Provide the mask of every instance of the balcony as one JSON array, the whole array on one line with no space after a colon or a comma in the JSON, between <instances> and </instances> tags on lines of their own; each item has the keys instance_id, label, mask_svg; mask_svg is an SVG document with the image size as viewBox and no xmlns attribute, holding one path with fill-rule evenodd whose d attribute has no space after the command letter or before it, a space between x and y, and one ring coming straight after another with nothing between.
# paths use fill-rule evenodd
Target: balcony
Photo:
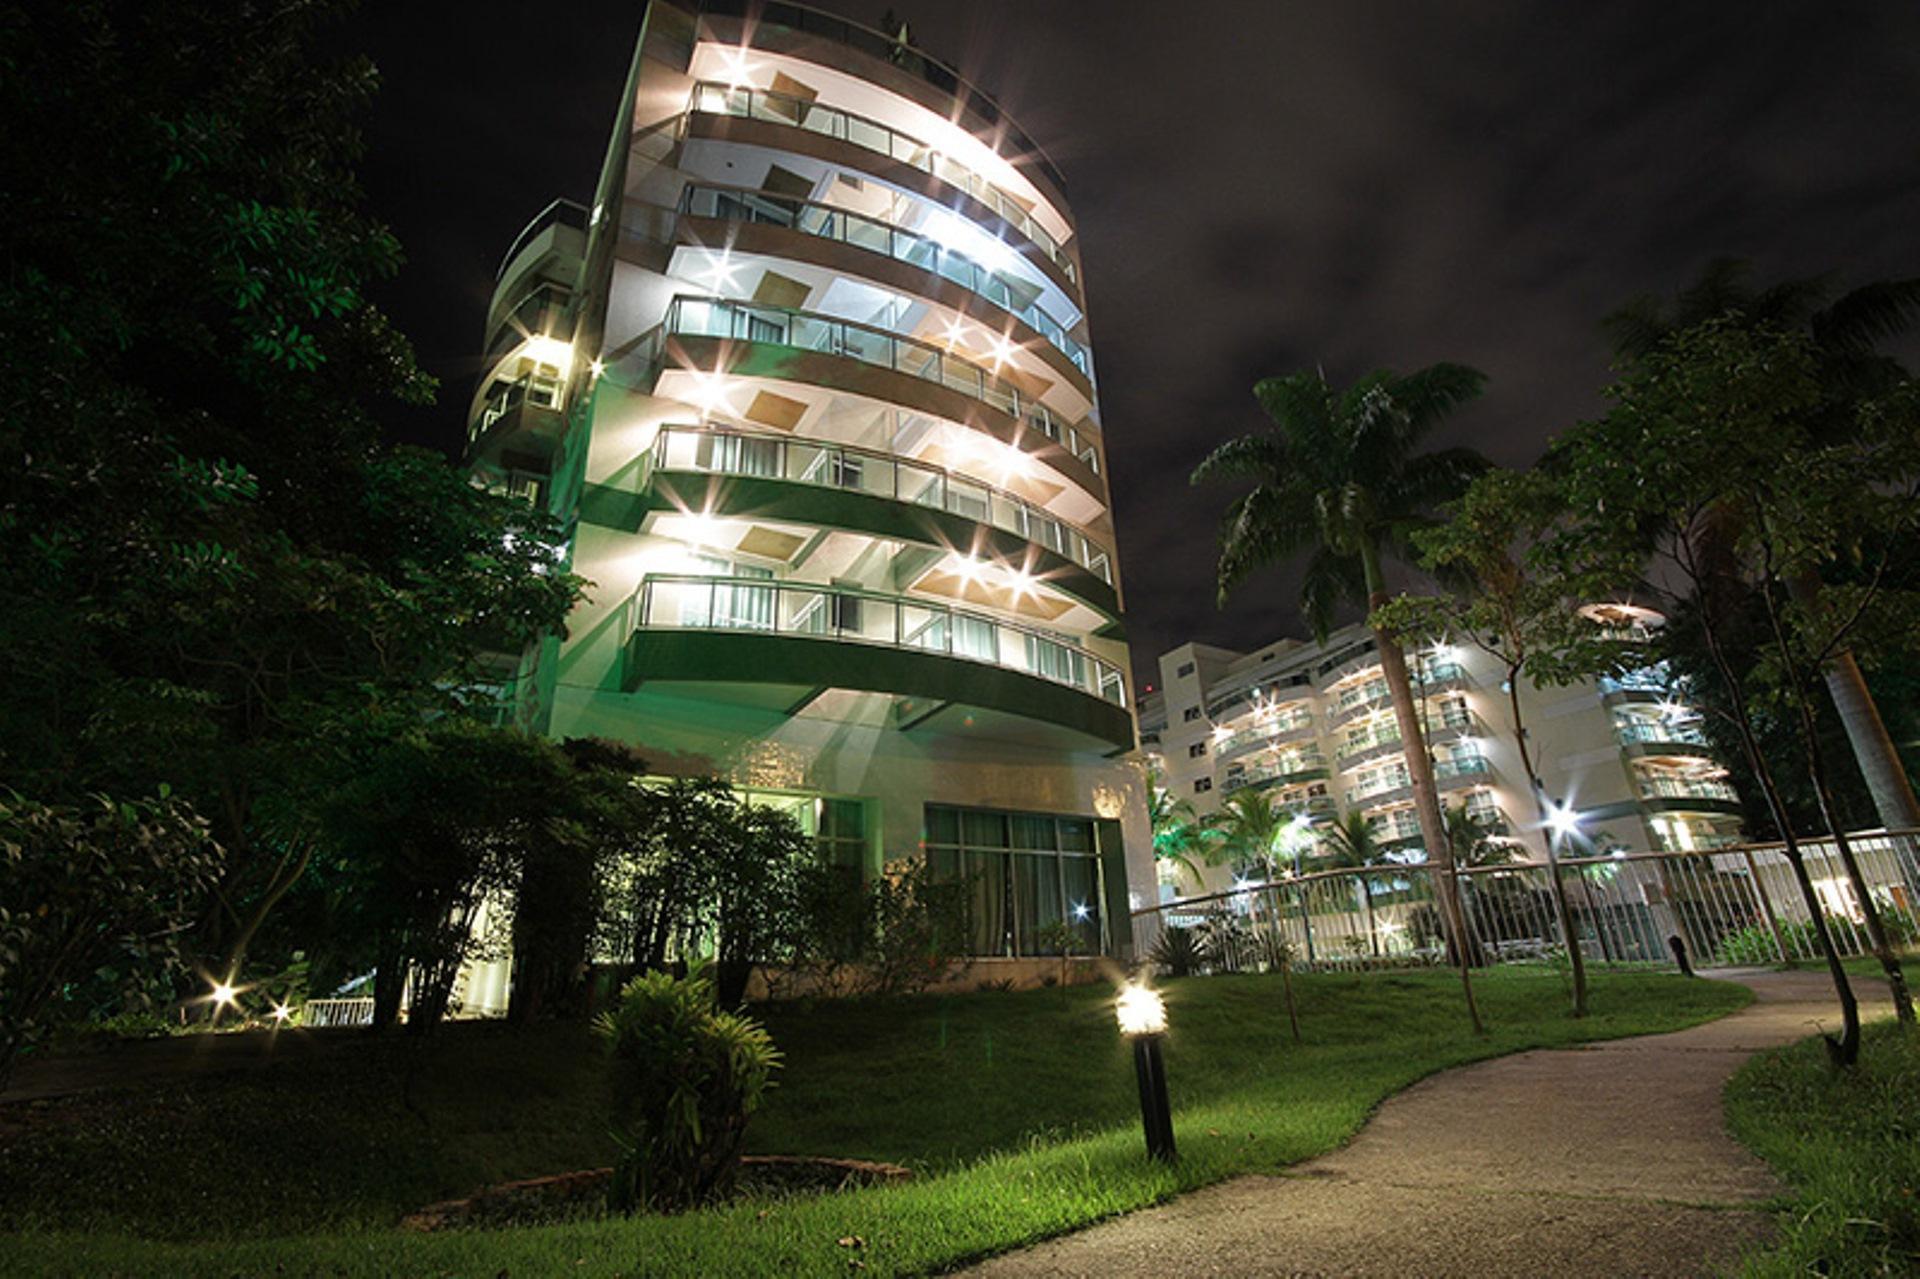
<instances>
[{"instance_id":1,"label":"balcony","mask_svg":"<svg viewBox=\"0 0 1920 1279\"><path fill-rule=\"evenodd\" d=\"M1049 514L1013 494L930 465L883 452L783 436L710 427L668 426L658 432L651 457L651 474L674 473L771 481L940 512L1003 532L1068 561L1110 588L1113 580L1111 553L1082 529ZM929 530L880 507L883 518L856 519L846 526L884 524L868 531L927 540ZM681 494L693 509L709 509L708 494ZM1111 614L1117 603L1110 589L1093 602ZM832 511L821 509L822 523L838 523Z\"/></svg>"},{"instance_id":2,"label":"balcony","mask_svg":"<svg viewBox=\"0 0 1920 1279\"><path fill-rule=\"evenodd\" d=\"M1233 758L1253 750L1294 742L1313 734L1314 720L1310 714L1301 714L1233 732L1218 741L1214 749L1216 759Z\"/></svg>"},{"instance_id":3,"label":"balcony","mask_svg":"<svg viewBox=\"0 0 1920 1279\"><path fill-rule=\"evenodd\" d=\"M565 322L567 309L572 301L572 291L558 284L546 282L535 287L492 326L482 360L482 367L488 367L520 341L532 335L550 335L561 331Z\"/></svg>"},{"instance_id":4,"label":"balcony","mask_svg":"<svg viewBox=\"0 0 1920 1279\"><path fill-rule=\"evenodd\" d=\"M528 375L512 381L498 384L491 390L470 427L468 438L470 448L486 436L496 433L503 437L527 434L551 444L562 424L560 410L565 391L564 380L542 375Z\"/></svg>"},{"instance_id":5,"label":"balcony","mask_svg":"<svg viewBox=\"0 0 1920 1279\"><path fill-rule=\"evenodd\" d=\"M649 575L629 602L628 691L654 680L691 680L863 690L926 699L938 710L957 703L1073 727L1118 749L1132 749L1134 736L1121 670L1076 645L1024 626L928 600L852 589L732 577Z\"/></svg>"},{"instance_id":6,"label":"balcony","mask_svg":"<svg viewBox=\"0 0 1920 1279\"><path fill-rule=\"evenodd\" d=\"M1023 205L978 174L925 143L871 119L805 99L763 90L705 81L695 84L689 102L689 112L752 120L802 130L852 145L921 171L967 194L1027 241L1073 285L1078 285L1077 268L1068 252L1032 218Z\"/></svg>"},{"instance_id":7,"label":"balcony","mask_svg":"<svg viewBox=\"0 0 1920 1279\"><path fill-rule=\"evenodd\" d=\"M1639 797L1646 800L1698 800L1738 806L1740 797L1731 785L1716 779L1642 775L1635 780Z\"/></svg>"},{"instance_id":8,"label":"balcony","mask_svg":"<svg viewBox=\"0 0 1920 1279\"><path fill-rule=\"evenodd\" d=\"M936 346L871 326L804 311L719 299L680 296L670 304L661 332L666 336L746 342L826 355L886 370L947 389L1002 413L1061 446L1096 476L1101 469L1096 442L1007 381ZM738 372L745 377L762 373L750 360Z\"/></svg>"},{"instance_id":9,"label":"balcony","mask_svg":"<svg viewBox=\"0 0 1920 1279\"><path fill-rule=\"evenodd\" d=\"M1325 779L1328 775L1325 761L1315 754L1301 754L1243 769L1230 769L1222 781L1222 793L1230 793L1251 787L1263 789Z\"/></svg>"},{"instance_id":10,"label":"balcony","mask_svg":"<svg viewBox=\"0 0 1920 1279\"><path fill-rule=\"evenodd\" d=\"M1029 298L1021 296L1029 288L926 236L881 220L828 205L760 191L693 185L682 195L681 212L689 216L774 226L878 254L946 279L1015 317L1055 348L1090 386L1093 376L1091 352L1068 333L1067 328Z\"/></svg>"},{"instance_id":11,"label":"balcony","mask_svg":"<svg viewBox=\"0 0 1920 1279\"><path fill-rule=\"evenodd\" d=\"M1629 758L1666 755L1712 757L1712 746L1705 734L1692 724L1637 718L1615 722L1615 734Z\"/></svg>"},{"instance_id":12,"label":"balcony","mask_svg":"<svg viewBox=\"0 0 1920 1279\"><path fill-rule=\"evenodd\" d=\"M1329 714L1329 725L1337 725L1357 717L1364 712L1387 704L1390 700L1390 690L1384 679L1376 679L1356 685L1344 690L1335 698Z\"/></svg>"},{"instance_id":13,"label":"balcony","mask_svg":"<svg viewBox=\"0 0 1920 1279\"><path fill-rule=\"evenodd\" d=\"M1465 755L1437 761L1433 767L1436 786L1442 792L1482 783L1490 777L1492 769L1489 763L1484 757L1476 755Z\"/></svg>"}]
</instances>

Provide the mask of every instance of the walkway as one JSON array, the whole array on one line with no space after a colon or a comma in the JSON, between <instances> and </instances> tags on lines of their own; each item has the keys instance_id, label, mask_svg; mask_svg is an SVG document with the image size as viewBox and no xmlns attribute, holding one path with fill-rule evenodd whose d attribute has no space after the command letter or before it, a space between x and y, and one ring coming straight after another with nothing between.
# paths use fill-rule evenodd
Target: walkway
<instances>
[{"instance_id":1,"label":"walkway","mask_svg":"<svg viewBox=\"0 0 1920 1279\"><path fill-rule=\"evenodd\" d=\"M1753 1052L1838 1026L1838 1012L1824 974L1746 971L1726 974L1756 990L1757 1003L1729 1017L1681 1032L1505 1057L1433 1076L1388 1100L1348 1147L1273 1176L1239 1178L988 1263L971 1272L984 1276L1244 1275L1543 1276L1691 1275L1716 1271L1771 1234L1764 1203L1784 1189L1765 1166L1724 1130L1720 1094L1727 1077ZM1870 981L1856 980L1868 1016L1891 1012Z\"/></svg>"}]
</instances>

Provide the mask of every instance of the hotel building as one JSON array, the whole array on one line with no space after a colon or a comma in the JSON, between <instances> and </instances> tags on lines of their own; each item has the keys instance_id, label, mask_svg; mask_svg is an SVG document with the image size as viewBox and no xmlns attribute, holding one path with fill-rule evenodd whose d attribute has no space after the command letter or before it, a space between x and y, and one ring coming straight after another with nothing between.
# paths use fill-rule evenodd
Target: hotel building
<instances>
[{"instance_id":1,"label":"hotel building","mask_svg":"<svg viewBox=\"0 0 1920 1279\"><path fill-rule=\"evenodd\" d=\"M1323 645L1285 639L1249 654L1189 643L1159 658L1160 687L1139 699L1141 743L1167 790L1205 816L1242 789L1269 792L1278 804L1321 823L1359 810L1386 851L1418 859L1423 848L1404 752L1372 634L1357 624L1332 633ZM1558 687L1521 686L1520 701L1533 757L1549 802L1569 808L1579 821L1578 852L1710 848L1736 841L1741 807L1692 709L1675 696L1658 670ZM1443 806L1464 805L1527 860L1544 860L1549 832L1542 830L1516 747L1502 664L1475 646L1447 646L1409 651L1409 665ZM1659 625L1657 615L1621 606L1604 606L1595 618L1611 626ZM1224 866L1206 871L1206 889L1224 888L1233 872ZM1162 895L1193 895L1195 884L1162 883Z\"/></svg>"},{"instance_id":2,"label":"hotel building","mask_svg":"<svg viewBox=\"0 0 1920 1279\"><path fill-rule=\"evenodd\" d=\"M555 202L515 239L500 267L485 330L486 369L472 398L468 460L477 481L537 503L565 523L569 568L593 583L565 632L518 658L501 682L516 722L557 739L592 736L632 743L657 775L711 775L795 814L826 854L871 876L894 859L927 856L941 870L975 876L974 951L1003 959L1048 954L1045 929L1066 922L1096 954L1130 947L1128 882L1150 896L1152 861L1144 785L1136 759L1120 579L1080 248L1061 173L991 98L916 47L802 5L653 2L647 9L599 181L586 205Z\"/></svg>"}]
</instances>

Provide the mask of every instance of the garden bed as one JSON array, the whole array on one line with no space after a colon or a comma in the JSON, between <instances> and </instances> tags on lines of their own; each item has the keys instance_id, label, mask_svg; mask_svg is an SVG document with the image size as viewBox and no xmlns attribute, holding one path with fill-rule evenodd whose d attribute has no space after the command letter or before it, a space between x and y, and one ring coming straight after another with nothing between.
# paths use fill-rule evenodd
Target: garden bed
<instances>
[{"instance_id":1,"label":"garden bed","mask_svg":"<svg viewBox=\"0 0 1920 1279\"><path fill-rule=\"evenodd\" d=\"M406 1231L428 1232L460 1228L515 1226L590 1219L606 1215L605 1200L613 1169L599 1168L515 1181L488 1187L468 1197L432 1204L404 1218L399 1225ZM844 1158L768 1155L743 1157L734 1189L727 1202L749 1199L775 1199L900 1183L912 1178L911 1170L896 1164Z\"/></svg>"}]
</instances>

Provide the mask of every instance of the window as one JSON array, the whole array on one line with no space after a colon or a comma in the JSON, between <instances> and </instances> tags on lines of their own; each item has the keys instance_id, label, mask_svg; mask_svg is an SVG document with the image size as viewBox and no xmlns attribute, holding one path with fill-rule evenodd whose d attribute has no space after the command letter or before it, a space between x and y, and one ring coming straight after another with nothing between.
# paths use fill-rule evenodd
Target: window
<instances>
[{"instance_id":1,"label":"window","mask_svg":"<svg viewBox=\"0 0 1920 1279\"><path fill-rule=\"evenodd\" d=\"M1197 706L1185 708L1183 712L1183 718L1185 722L1192 722L1198 720L1201 714L1201 708Z\"/></svg>"},{"instance_id":2,"label":"window","mask_svg":"<svg viewBox=\"0 0 1920 1279\"><path fill-rule=\"evenodd\" d=\"M831 864L858 870L864 867L866 848L864 825L864 805L858 800L822 798L816 801L815 842L823 860Z\"/></svg>"},{"instance_id":3,"label":"window","mask_svg":"<svg viewBox=\"0 0 1920 1279\"><path fill-rule=\"evenodd\" d=\"M1199 778L1194 783L1194 791L1196 794L1209 792L1212 790L1212 778Z\"/></svg>"},{"instance_id":4,"label":"window","mask_svg":"<svg viewBox=\"0 0 1920 1279\"><path fill-rule=\"evenodd\" d=\"M1103 883L1093 821L1088 818L926 806L926 855L936 877L967 880L972 953L979 955L1013 956L1057 954L1042 938L1051 927L1064 923L1079 933L1081 950L1100 954L1105 948L1102 920Z\"/></svg>"},{"instance_id":5,"label":"window","mask_svg":"<svg viewBox=\"0 0 1920 1279\"><path fill-rule=\"evenodd\" d=\"M1196 668L1196 664L1192 662L1186 662L1177 667L1176 672L1176 678L1183 678L1194 674Z\"/></svg>"},{"instance_id":6,"label":"window","mask_svg":"<svg viewBox=\"0 0 1920 1279\"><path fill-rule=\"evenodd\" d=\"M1207 755L1207 744L1204 740L1193 744L1189 748L1189 754L1190 758L1198 758Z\"/></svg>"}]
</instances>

